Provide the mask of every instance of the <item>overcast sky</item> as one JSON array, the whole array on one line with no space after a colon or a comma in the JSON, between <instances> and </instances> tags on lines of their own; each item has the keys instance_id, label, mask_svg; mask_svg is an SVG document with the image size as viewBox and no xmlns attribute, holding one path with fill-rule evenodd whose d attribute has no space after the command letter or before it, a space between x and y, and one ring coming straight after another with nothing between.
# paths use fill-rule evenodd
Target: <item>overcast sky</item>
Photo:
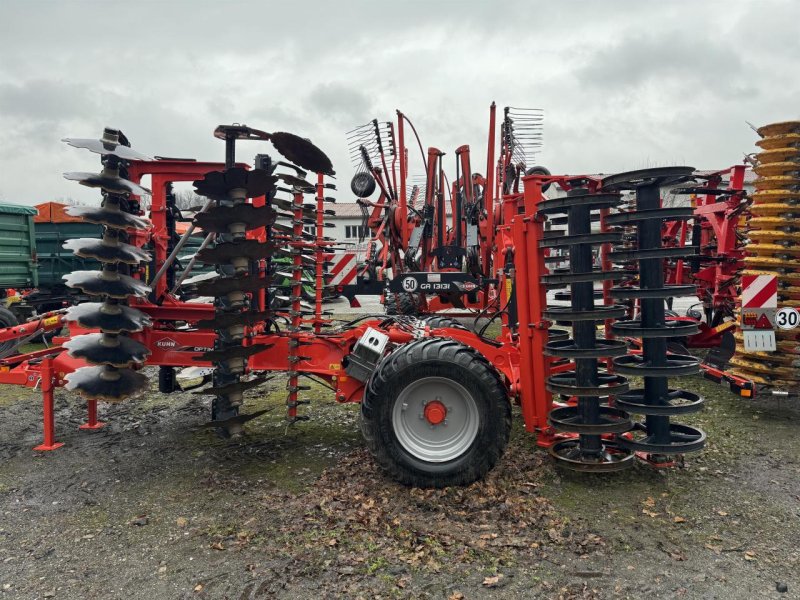
<instances>
[{"instance_id":1,"label":"overcast sky","mask_svg":"<svg viewBox=\"0 0 800 600\"><path fill-rule=\"evenodd\" d=\"M535 107L545 110L545 145L538 161L559 173L610 172L663 164L686 164L705 169L730 166L754 149L755 134L744 124L800 118L800 3L795 0L725 1L563 0L351 1L343 0L234 2L221 0L75 1L0 0L0 200L28 204L66 197L90 202L100 195L61 178L62 171L96 169L96 156L58 142L63 136L94 137L107 125L123 129L137 150L148 154L222 160L222 144L210 135L218 123L241 122L268 131L287 130L309 138L329 154L339 175L340 201L348 200L351 173L344 132L375 117L387 121L400 108L414 121L425 146L434 145L449 153L464 142L471 145L478 164L484 163L489 104ZM272 150L267 142L243 147L241 159Z\"/></svg>"}]
</instances>

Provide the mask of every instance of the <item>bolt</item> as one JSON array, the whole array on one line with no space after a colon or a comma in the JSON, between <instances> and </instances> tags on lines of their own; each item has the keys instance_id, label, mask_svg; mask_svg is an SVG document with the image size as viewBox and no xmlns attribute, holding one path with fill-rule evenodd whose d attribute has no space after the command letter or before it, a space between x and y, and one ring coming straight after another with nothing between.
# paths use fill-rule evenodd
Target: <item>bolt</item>
<instances>
[{"instance_id":1,"label":"bolt","mask_svg":"<svg viewBox=\"0 0 800 600\"><path fill-rule=\"evenodd\" d=\"M419 415L419 419L421 419L421 420L425 418L423 413L420 413Z\"/></svg>"}]
</instances>

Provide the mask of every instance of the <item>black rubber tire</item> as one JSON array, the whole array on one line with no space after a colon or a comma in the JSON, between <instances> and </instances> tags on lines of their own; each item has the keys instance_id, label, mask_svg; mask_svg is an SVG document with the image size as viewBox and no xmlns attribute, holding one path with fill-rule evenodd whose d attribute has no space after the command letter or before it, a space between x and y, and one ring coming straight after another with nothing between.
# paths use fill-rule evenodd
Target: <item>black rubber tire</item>
<instances>
[{"instance_id":1,"label":"black rubber tire","mask_svg":"<svg viewBox=\"0 0 800 600\"><path fill-rule=\"evenodd\" d=\"M419 316L419 320L423 322L427 326L431 328L451 328L464 330L468 330L468 328L460 322L453 318L436 315Z\"/></svg>"},{"instance_id":2,"label":"black rubber tire","mask_svg":"<svg viewBox=\"0 0 800 600\"><path fill-rule=\"evenodd\" d=\"M419 300L417 294L403 293L394 293L390 292L385 295L384 308L385 314L390 315L407 315L412 316L419 314Z\"/></svg>"},{"instance_id":3,"label":"black rubber tire","mask_svg":"<svg viewBox=\"0 0 800 600\"><path fill-rule=\"evenodd\" d=\"M377 462L392 478L406 485L437 488L469 484L484 477L501 457L509 440L511 428L511 408L506 388L493 366L475 350L457 341L445 338L424 338L404 345L384 358L369 380L362 404L362 430L367 446ZM471 392L480 413L480 422L475 439L468 449L458 457L446 462L428 462L415 457L406 451L395 436L392 421L392 410L402 389L419 378L432 376L451 378Z\"/></svg>"},{"instance_id":4,"label":"black rubber tire","mask_svg":"<svg viewBox=\"0 0 800 600\"><path fill-rule=\"evenodd\" d=\"M178 387L177 382L175 368L168 366L160 366L159 369L158 376L159 392L162 393L167 394L175 392Z\"/></svg>"},{"instance_id":5,"label":"black rubber tire","mask_svg":"<svg viewBox=\"0 0 800 600\"><path fill-rule=\"evenodd\" d=\"M4 307L0 307L0 328L5 328L14 326L19 324L18 320L11 310ZM16 341L10 340L1 344L0 345L0 356L5 356L5 354L13 349L16 345Z\"/></svg>"}]
</instances>

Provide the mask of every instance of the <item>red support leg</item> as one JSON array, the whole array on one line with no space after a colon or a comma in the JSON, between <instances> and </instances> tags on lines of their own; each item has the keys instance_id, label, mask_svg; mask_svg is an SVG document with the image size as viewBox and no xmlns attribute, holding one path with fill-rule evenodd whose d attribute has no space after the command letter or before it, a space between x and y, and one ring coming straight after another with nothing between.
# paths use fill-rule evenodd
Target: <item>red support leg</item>
<instances>
[{"instance_id":1,"label":"red support leg","mask_svg":"<svg viewBox=\"0 0 800 600\"><path fill-rule=\"evenodd\" d=\"M87 422L79 426L79 429L84 430L94 430L103 428L106 424L97 420L97 400L87 400Z\"/></svg>"},{"instance_id":2,"label":"red support leg","mask_svg":"<svg viewBox=\"0 0 800 600\"><path fill-rule=\"evenodd\" d=\"M64 443L55 442L54 405L54 375L52 365L52 359L48 357L42 360L41 379L43 402L44 424L44 442L33 449L40 451L50 451L61 447Z\"/></svg>"}]
</instances>

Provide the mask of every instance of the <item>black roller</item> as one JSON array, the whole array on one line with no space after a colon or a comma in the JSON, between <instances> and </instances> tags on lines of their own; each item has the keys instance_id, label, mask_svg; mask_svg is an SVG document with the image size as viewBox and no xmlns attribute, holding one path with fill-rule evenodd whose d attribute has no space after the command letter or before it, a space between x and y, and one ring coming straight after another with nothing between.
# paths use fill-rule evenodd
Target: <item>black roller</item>
<instances>
[{"instance_id":1,"label":"black roller","mask_svg":"<svg viewBox=\"0 0 800 600\"><path fill-rule=\"evenodd\" d=\"M199 261L209 264L226 264L236 259L255 260L265 258L274 254L278 247L269 242L262 242L252 239L246 240L220 243L213 247L208 247L197 252L196 256Z\"/></svg>"},{"instance_id":2,"label":"black roller","mask_svg":"<svg viewBox=\"0 0 800 600\"><path fill-rule=\"evenodd\" d=\"M599 305L590 310L574 310L570 307L548 307L543 314L545 318L552 320L568 322L589 321L601 320L618 318L626 315L628 309L624 306L618 305L611 305L607 306Z\"/></svg>"},{"instance_id":3,"label":"black roller","mask_svg":"<svg viewBox=\"0 0 800 600\"><path fill-rule=\"evenodd\" d=\"M562 340L549 340L545 347L545 355L549 356L567 358L595 358L621 356L627 354L627 344L621 340L610 340L600 339L596 340L594 348L579 348L573 339L564 339Z\"/></svg>"},{"instance_id":4,"label":"black roller","mask_svg":"<svg viewBox=\"0 0 800 600\"><path fill-rule=\"evenodd\" d=\"M629 190L644 187L657 187L671 185L691 179L695 168L680 166L674 167L662 167L625 172L603 178L601 182L601 186L604 191Z\"/></svg>"},{"instance_id":5,"label":"black roller","mask_svg":"<svg viewBox=\"0 0 800 600\"><path fill-rule=\"evenodd\" d=\"M146 230L150 225L150 220L119 210L117 205L112 203L111 206L102 208L73 206L67 207L65 211L68 215L81 218L90 223L103 225L114 229L137 230Z\"/></svg>"},{"instance_id":6,"label":"black roller","mask_svg":"<svg viewBox=\"0 0 800 600\"><path fill-rule=\"evenodd\" d=\"M115 403L141 392L146 389L149 381L148 377L142 373L128 369L118 369L102 365L84 367L66 375L66 390L77 391L88 399Z\"/></svg>"},{"instance_id":7,"label":"black roller","mask_svg":"<svg viewBox=\"0 0 800 600\"><path fill-rule=\"evenodd\" d=\"M670 221L694 219L694 209L690 207L677 207L675 208L662 208L649 210L626 212L609 215L605 218L605 223L612 226L633 224L652 219L657 220L666 220Z\"/></svg>"},{"instance_id":8,"label":"black roller","mask_svg":"<svg viewBox=\"0 0 800 600\"><path fill-rule=\"evenodd\" d=\"M221 171L212 171L205 174L204 178L193 182L197 194L216 200L226 200L230 197L230 193L235 190L242 190L242 197L252 198L265 195L277 183L277 178L262 169L247 170L241 167L234 167Z\"/></svg>"},{"instance_id":9,"label":"black roller","mask_svg":"<svg viewBox=\"0 0 800 600\"><path fill-rule=\"evenodd\" d=\"M234 416L223 419L218 419L208 422L203 426L217 429L225 432L225 437L235 437L241 435L244 430L244 424L268 412L271 409L265 409L249 414L238 414Z\"/></svg>"},{"instance_id":10,"label":"black roller","mask_svg":"<svg viewBox=\"0 0 800 600\"><path fill-rule=\"evenodd\" d=\"M553 428L559 431L575 432L581 435L599 435L615 433L623 433L631 429L633 425L627 412L621 409L602 405L598 407L598 416L591 422L585 422L584 417L578 406L570 406L555 408L549 412L548 421Z\"/></svg>"},{"instance_id":11,"label":"black roller","mask_svg":"<svg viewBox=\"0 0 800 600\"><path fill-rule=\"evenodd\" d=\"M134 265L151 260L150 253L135 246L121 242L112 236L106 236L102 239L88 238L79 238L68 240L63 244L63 248L70 250L79 257L93 259L106 263L122 263Z\"/></svg>"},{"instance_id":12,"label":"black roller","mask_svg":"<svg viewBox=\"0 0 800 600\"><path fill-rule=\"evenodd\" d=\"M291 162L303 168L316 173L322 173L330 176L335 175L330 159L309 140L287 132L273 132L270 137L271 142L281 155Z\"/></svg>"},{"instance_id":13,"label":"black roller","mask_svg":"<svg viewBox=\"0 0 800 600\"><path fill-rule=\"evenodd\" d=\"M580 206L595 210L616 207L621 201L621 197L619 193L599 194L583 193L556 198L544 200L539 203L536 210L544 214L563 213L571 207Z\"/></svg>"},{"instance_id":14,"label":"black roller","mask_svg":"<svg viewBox=\"0 0 800 600\"><path fill-rule=\"evenodd\" d=\"M646 392L644 388L636 388L617 396L616 401L617 406L634 413L649 415L657 415L670 416L691 413L701 410L704 404L704 399L697 394L682 389L669 389L667 393L652 404L646 402Z\"/></svg>"},{"instance_id":15,"label":"black roller","mask_svg":"<svg viewBox=\"0 0 800 600\"><path fill-rule=\"evenodd\" d=\"M633 429L633 438L629 439L624 436L617 437L616 441L619 446L634 452L641 452L658 455L679 454L701 450L705 446L706 434L701 430L690 426L668 422L665 435L648 434L646 426L639 423ZM651 419L655 415L650 415Z\"/></svg>"},{"instance_id":16,"label":"black roller","mask_svg":"<svg viewBox=\"0 0 800 600\"><path fill-rule=\"evenodd\" d=\"M268 226L274 223L278 215L273 208L266 206L256 207L251 204L242 203L232 207L216 207L195 216L193 221L195 225L210 233L228 233L228 226L232 224L242 224L245 231Z\"/></svg>"},{"instance_id":17,"label":"black roller","mask_svg":"<svg viewBox=\"0 0 800 600\"><path fill-rule=\"evenodd\" d=\"M150 190L121 177L109 174L107 171L101 173L77 172L72 172L64 173L64 178L70 180L77 181L82 185L93 188L99 188L107 192L117 194L134 194L140 196L151 194Z\"/></svg>"},{"instance_id":18,"label":"black roller","mask_svg":"<svg viewBox=\"0 0 800 600\"><path fill-rule=\"evenodd\" d=\"M629 355L617 357L613 361L614 367L617 372L628 375L654 377L662 377L692 375L700 372L699 359L689 355L669 354L657 362L652 359L648 359L640 355Z\"/></svg>"},{"instance_id":19,"label":"black roller","mask_svg":"<svg viewBox=\"0 0 800 600\"><path fill-rule=\"evenodd\" d=\"M597 245L607 243L617 242L621 240L623 234L616 232L604 232L600 233L593 233L578 235L559 236L554 238L544 239L538 243L541 248L554 248L565 247L582 244L586 244Z\"/></svg>"},{"instance_id":20,"label":"black roller","mask_svg":"<svg viewBox=\"0 0 800 600\"><path fill-rule=\"evenodd\" d=\"M577 380L575 372L567 372L551 375L546 382L546 388L553 393L571 396L583 397L616 395L627 391L629 387L627 379L619 375L603 373L599 373L596 379L597 383L593 385L579 384Z\"/></svg>"},{"instance_id":21,"label":"black roller","mask_svg":"<svg viewBox=\"0 0 800 600\"><path fill-rule=\"evenodd\" d=\"M634 287L615 287L610 289L610 297L615 298L635 299L650 298L667 298L694 294L696 291L696 286L692 285L668 285L658 288L645 288L645 289Z\"/></svg>"},{"instance_id":22,"label":"black roller","mask_svg":"<svg viewBox=\"0 0 800 600\"><path fill-rule=\"evenodd\" d=\"M618 321L612 324L612 332L616 335L628 336L646 339L653 338L668 338L689 336L698 333L699 329L697 322L693 321L681 321L675 320L651 326L645 326L641 320L631 320L629 321Z\"/></svg>"},{"instance_id":23,"label":"black roller","mask_svg":"<svg viewBox=\"0 0 800 600\"><path fill-rule=\"evenodd\" d=\"M199 282L196 286L198 293L203 296L210 296L217 297L236 292L251 293L267 287L271 284L270 279L261 277L257 275L245 275L236 277L223 277Z\"/></svg>"},{"instance_id":24,"label":"black roller","mask_svg":"<svg viewBox=\"0 0 800 600\"><path fill-rule=\"evenodd\" d=\"M62 277L68 287L79 289L88 295L107 295L112 298L123 299L133 296L138 297L143 297L150 293L150 288L141 281L129 276L120 274L114 271L75 271Z\"/></svg>"},{"instance_id":25,"label":"black roller","mask_svg":"<svg viewBox=\"0 0 800 600\"><path fill-rule=\"evenodd\" d=\"M670 247L646 249L633 249L610 252L608 255L610 261L618 262L656 258L656 259L677 258L692 256L698 254L699 247L695 246L686 246L684 247Z\"/></svg>"},{"instance_id":26,"label":"black roller","mask_svg":"<svg viewBox=\"0 0 800 600\"><path fill-rule=\"evenodd\" d=\"M71 356L84 359L88 362L98 365L108 365L116 367L130 367L142 364L150 353L149 349L142 344L128 337L104 333L92 333L72 338L63 344Z\"/></svg>"},{"instance_id":27,"label":"black roller","mask_svg":"<svg viewBox=\"0 0 800 600\"><path fill-rule=\"evenodd\" d=\"M622 447L616 441L606 440L599 451L595 454L588 454L581 448L579 439L569 439L555 443L547 450L560 466L573 471L598 473L603 472L614 472L623 470L632 466L635 458L633 451Z\"/></svg>"},{"instance_id":28,"label":"black roller","mask_svg":"<svg viewBox=\"0 0 800 600\"><path fill-rule=\"evenodd\" d=\"M101 303L93 303L86 302L68 308L64 318L68 321L76 321L83 327L90 329L99 328L110 333L129 332L138 332L152 325L150 317L138 310L121 304Z\"/></svg>"}]
</instances>

